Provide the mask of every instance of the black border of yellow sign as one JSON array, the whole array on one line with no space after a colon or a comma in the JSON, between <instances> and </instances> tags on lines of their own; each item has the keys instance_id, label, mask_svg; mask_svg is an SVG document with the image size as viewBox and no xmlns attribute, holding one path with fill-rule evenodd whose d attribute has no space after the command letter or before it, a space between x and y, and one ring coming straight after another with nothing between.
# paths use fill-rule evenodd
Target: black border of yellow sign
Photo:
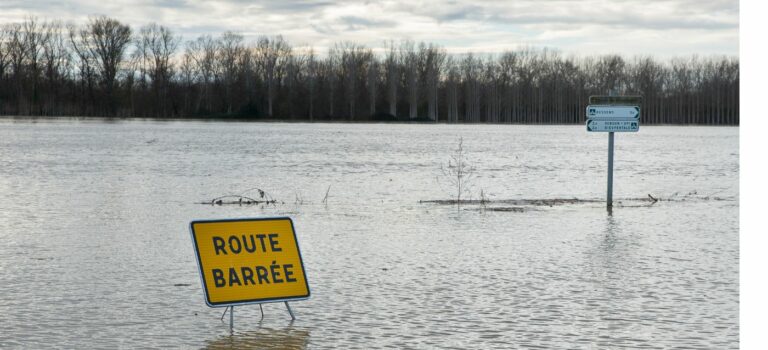
<instances>
[{"instance_id":1,"label":"black border of yellow sign","mask_svg":"<svg viewBox=\"0 0 768 350\"><path fill-rule=\"evenodd\" d=\"M198 270L205 297L206 304L211 307L220 307L236 305L253 304L276 302L300 300L305 300L310 297L311 292L305 270L302 256L293 222L290 217L269 217L267 218L243 218L229 219L207 220L199 220L191 221L189 225L190 232L198 266ZM195 234L194 225L198 224L228 222L265 221L275 221L277 220L287 220L289 221L300 263L307 291L306 295L283 297L254 299L233 301L211 302L204 274L204 271Z\"/></svg>"}]
</instances>

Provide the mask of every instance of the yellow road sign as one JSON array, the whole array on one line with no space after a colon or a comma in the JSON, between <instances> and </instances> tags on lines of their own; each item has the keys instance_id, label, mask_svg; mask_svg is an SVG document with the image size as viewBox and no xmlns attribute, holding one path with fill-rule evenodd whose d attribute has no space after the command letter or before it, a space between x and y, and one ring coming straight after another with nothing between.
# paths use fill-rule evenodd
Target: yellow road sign
<instances>
[{"instance_id":1,"label":"yellow road sign","mask_svg":"<svg viewBox=\"0 0 768 350\"><path fill-rule=\"evenodd\" d=\"M286 217L280 218L262 218L194 221L189 224L207 304L211 307L305 299L311 295L292 221Z\"/></svg>"}]
</instances>

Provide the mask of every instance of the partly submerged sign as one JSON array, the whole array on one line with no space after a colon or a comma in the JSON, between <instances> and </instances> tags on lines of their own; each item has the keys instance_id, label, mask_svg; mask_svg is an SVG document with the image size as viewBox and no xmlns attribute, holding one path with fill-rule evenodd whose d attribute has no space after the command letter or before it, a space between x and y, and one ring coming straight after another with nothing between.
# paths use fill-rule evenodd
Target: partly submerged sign
<instances>
[{"instance_id":1,"label":"partly submerged sign","mask_svg":"<svg viewBox=\"0 0 768 350\"><path fill-rule=\"evenodd\" d=\"M189 224L207 304L212 307L305 299L311 296L292 220L286 217L279 218L264 218L194 221Z\"/></svg>"},{"instance_id":2,"label":"partly submerged sign","mask_svg":"<svg viewBox=\"0 0 768 350\"><path fill-rule=\"evenodd\" d=\"M586 124L588 132L637 132L639 129L639 122L636 120L604 120L588 119Z\"/></svg>"}]
</instances>

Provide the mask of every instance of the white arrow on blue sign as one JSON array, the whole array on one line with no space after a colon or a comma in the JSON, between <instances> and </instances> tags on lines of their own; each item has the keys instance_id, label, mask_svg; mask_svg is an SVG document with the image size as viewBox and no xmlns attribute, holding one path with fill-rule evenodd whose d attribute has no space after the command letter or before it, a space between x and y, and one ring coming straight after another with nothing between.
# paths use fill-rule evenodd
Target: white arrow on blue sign
<instances>
[{"instance_id":1,"label":"white arrow on blue sign","mask_svg":"<svg viewBox=\"0 0 768 350\"><path fill-rule=\"evenodd\" d=\"M640 108L637 106L621 106L599 105L589 105L586 110L587 114L587 118L592 119L639 119L640 113Z\"/></svg>"},{"instance_id":2,"label":"white arrow on blue sign","mask_svg":"<svg viewBox=\"0 0 768 350\"><path fill-rule=\"evenodd\" d=\"M631 119L619 120L592 119L588 119L586 124L588 132L637 132L639 129L639 124L638 120Z\"/></svg>"}]
</instances>

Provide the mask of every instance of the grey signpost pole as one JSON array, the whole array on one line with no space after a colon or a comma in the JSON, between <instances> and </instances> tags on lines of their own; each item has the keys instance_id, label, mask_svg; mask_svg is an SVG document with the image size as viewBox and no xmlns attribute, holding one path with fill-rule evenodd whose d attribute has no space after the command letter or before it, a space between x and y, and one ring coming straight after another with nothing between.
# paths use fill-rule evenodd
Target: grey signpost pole
<instances>
[{"instance_id":1,"label":"grey signpost pole","mask_svg":"<svg viewBox=\"0 0 768 350\"><path fill-rule=\"evenodd\" d=\"M614 148L614 132L609 132L608 145L608 160L607 183L607 209L609 213L612 212L612 203L613 181L613 170ZM615 96L615 93L612 89L609 93L609 96Z\"/></svg>"},{"instance_id":2,"label":"grey signpost pole","mask_svg":"<svg viewBox=\"0 0 768 350\"><path fill-rule=\"evenodd\" d=\"M607 184L607 210L610 212L612 209L612 201L613 179L613 170L614 148L614 132L609 132L608 139L608 161Z\"/></svg>"}]
</instances>

